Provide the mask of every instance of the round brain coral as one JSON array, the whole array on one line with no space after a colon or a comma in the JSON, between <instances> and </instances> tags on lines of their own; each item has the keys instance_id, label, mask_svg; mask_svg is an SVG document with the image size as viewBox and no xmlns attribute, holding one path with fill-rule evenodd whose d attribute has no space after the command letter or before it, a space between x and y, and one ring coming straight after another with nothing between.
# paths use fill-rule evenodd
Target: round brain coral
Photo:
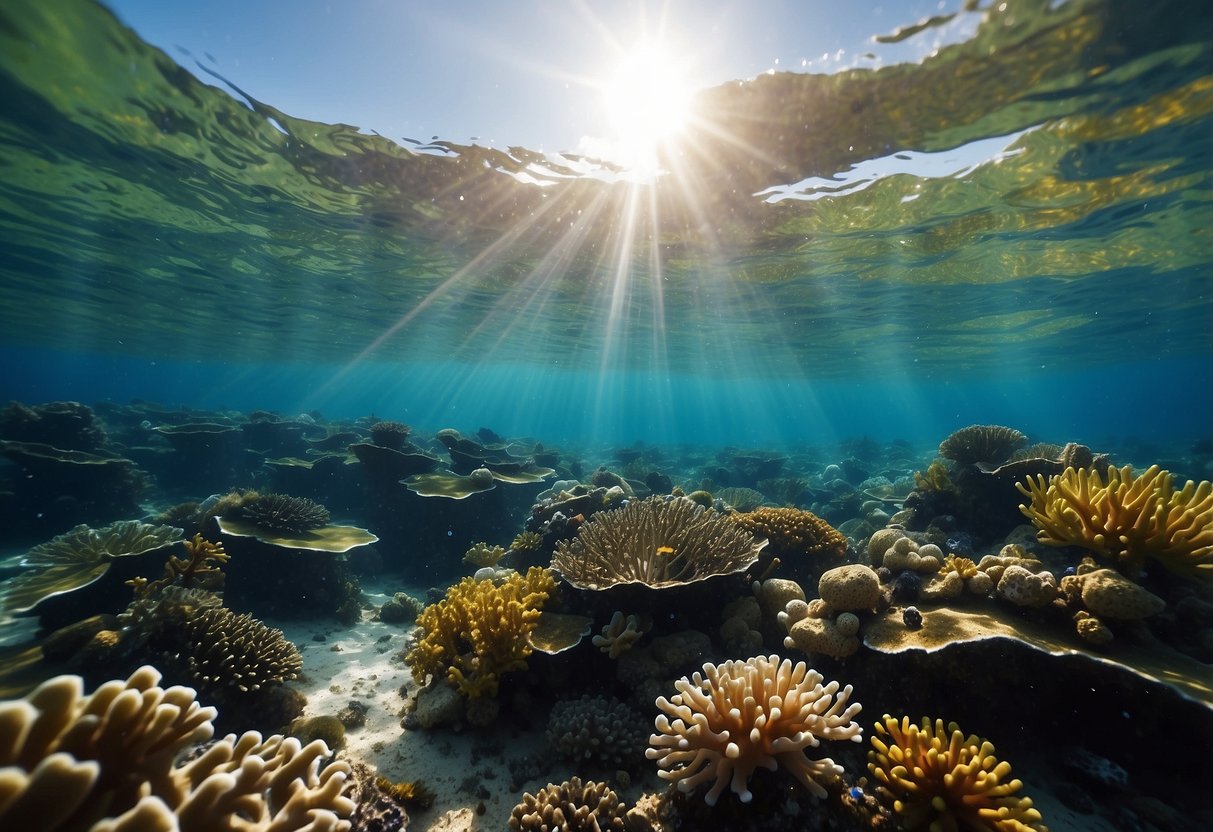
<instances>
[{"instance_id":1,"label":"round brain coral","mask_svg":"<svg viewBox=\"0 0 1213 832\"><path fill-rule=\"evenodd\" d=\"M811 512L795 508L779 508L761 507L748 512L730 515L733 520L747 530L756 538L768 538L770 552L779 556L820 556L840 558L845 557L848 539L826 521Z\"/></svg>"},{"instance_id":2,"label":"round brain coral","mask_svg":"<svg viewBox=\"0 0 1213 832\"><path fill-rule=\"evenodd\" d=\"M823 676L805 665L772 655L703 666L704 671L674 682L679 692L670 699L661 696L655 701L660 711L646 756L658 762L660 778L675 782L680 792L689 793L702 784L713 783L704 800L711 807L728 787L746 804L753 798L747 784L756 768L774 770L781 766L800 781L817 798L828 794L817 778L841 774L842 768L828 758L811 759L803 752L820 744L821 739L862 741L862 727L853 721L861 709L860 703L847 704L852 692L850 684L840 690L837 680L823 686Z\"/></svg>"},{"instance_id":3,"label":"round brain coral","mask_svg":"<svg viewBox=\"0 0 1213 832\"><path fill-rule=\"evenodd\" d=\"M955 832L962 829L972 832L1048 832L1030 798L1016 794L1023 788L1020 779L1010 779L1011 764L998 761L992 744L973 735L965 736L954 722L945 728L943 721L924 718L920 727L904 716L900 722L887 714L875 726L868 766L869 771L880 784L878 791L882 797L890 799L906 830L928 829L932 832Z\"/></svg>"}]
</instances>

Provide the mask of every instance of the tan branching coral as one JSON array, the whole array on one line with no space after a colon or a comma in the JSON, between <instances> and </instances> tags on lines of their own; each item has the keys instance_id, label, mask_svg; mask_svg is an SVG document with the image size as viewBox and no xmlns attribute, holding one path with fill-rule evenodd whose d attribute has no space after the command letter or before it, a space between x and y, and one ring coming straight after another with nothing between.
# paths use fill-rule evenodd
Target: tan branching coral
<instances>
[{"instance_id":1,"label":"tan branching coral","mask_svg":"<svg viewBox=\"0 0 1213 832\"><path fill-rule=\"evenodd\" d=\"M205 539L200 533L196 533L191 540L183 541L187 557L181 558L171 554L166 562L164 573L160 579L150 582L139 576L126 583L134 589L136 599L157 597L169 586L215 590L222 586L224 576L221 567L230 559L221 542L214 543Z\"/></svg>"},{"instance_id":2,"label":"tan branching coral","mask_svg":"<svg viewBox=\"0 0 1213 832\"><path fill-rule=\"evenodd\" d=\"M625 828L625 808L617 795L607 784L573 778L561 784L549 784L535 794L525 793L522 801L512 811L508 828L513 832L622 832Z\"/></svg>"},{"instance_id":3,"label":"tan branching coral","mask_svg":"<svg viewBox=\"0 0 1213 832\"><path fill-rule=\"evenodd\" d=\"M802 557L831 557L840 559L846 555L848 539L826 521L809 511L796 508L779 508L761 507L751 511L730 515L731 519L745 529L755 538L766 538L769 542L769 552L781 557L797 556Z\"/></svg>"},{"instance_id":4,"label":"tan branching coral","mask_svg":"<svg viewBox=\"0 0 1213 832\"><path fill-rule=\"evenodd\" d=\"M956 431L941 442L938 455L964 465L983 463L997 463L1005 461L1014 451L1026 442L1026 437L1019 431L1008 427L992 425L973 425Z\"/></svg>"},{"instance_id":5,"label":"tan branching coral","mask_svg":"<svg viewBox=\"0 0 1213 832\"><path fill-rule=\"evenodd\" d=\"M906 829L929 829L933 832L955 832L960 829L976 832L1048 832L1030 798L1018 794L1022 787L1020 779L1010 779L1010 763L998 761L992 744L973 735L965 736L953 722L945 728L943 721L924 718L920 727L904 717L899 721L886 714L876 725L868 757L868 770L877 782L880 795L890 801Z\"/></svg>"},{"instance_id":6,"label":"tan branching coral","mask_svg":"<svg viewBox=\"0 0 1213 832\"><path fill-rule=\"evenodd\" d=\"M598 512L582 525L573 540L558 542L551 565L569 584L582 589L602 589L621 584L638 583L653 587L687 584L714 576L741 572L756 562L766 541L756 539L725 516L685 498L649 497L616 510Z\"/></svg>"},{"instance_id":7,"label":"tan branching coral","mask_svg":"<svg viewBox=\"0 0 1213 832\"><path fill-rule=\"evenodd\" d=\"M775 655L702 666L704 671L674 682L679 692L670 699L661 696L655 701L660 711L646 756L658 762L660 778L676 783L679 790L687 794L703 784L712 783L704 802L713 806L728 787L745 803L753 799L747 784L756 768L784 768L818 798L828 793L817 780L843 772L830 758L811 759L803 752L820 744L821 739L861 741L862 727L853 721L862 708L858 703L847 704L852 692L850 684L840 690L837 680L823 686L823 676L801 662L796 664Z\"/></svg>"},{"instance_id":8,"label":"tan branching coral","mask_svg":"<svg viewBox=\"0 0 1213 832\"><path fill-rule=\"evenodd\" d=\"M479 542L473 544L464 554L463 561L472 566L479 568L496 566L506 553L506 549L500 546L492 545L485 542Z\"/></svg>"},{"instance_id":9,"label":"tan branching coral","mask_svg":"<svg viewBox=\"0 0 1213 832\"><path fill-rule=\"evenodd\" d=\"M145 665L125 681L108 682L86 697L79 676L60 676L46 682L24 699L0 704L0 784L0 828L55 830L88 829L92 832L137 832L150 829L207 832L218 829L239 829L248 832L346 832L354 805L344 794L349 767L338 761L319 769L329 752L322 741L303 747L295 740L249 732L239 737L230 735L179 766L175 761L189 747L212 736L216 709L200 707L189 687L159 688L160 673Z\"/></svg>"},{"instance_id":10,"label":"tan branching coral","mask_svg":"<svg viewBox=\"0 0 1213 832\"><path fill-rule=\"evenodd\" d=\"M1079 546L1115 563L1125 574L1138 575L1146 558L1151 558L1177 574L1213 580L1213 483L1188 481L1184 487L1176 491L1171 474L1155 465L1135 477L1131 467L1109 468L1106 486L1097 470L1069 468L1046 483L1042 476L1015 485L1032 502L1019 508L1038 529L1038 541L1051 546Z\"/></svg>"},{"instance_id":11,"label":"tan branching coral","mask_svg":"<svg viewBox=\"0 0 1213 832\"><path fill-rule=\"evenodd\" d=\"M609 623L603 627L600 635L592 636L592 644L613 659L630 649L650 628L651 622L641 620L639 616L633 614L625 617L621 611L615 611Z\"/></svg>"},{"instance_id":12,"label":"tan branching coral","mask_svg":"<svg viewBox=\"0 0 1213 832\"><path fill-rule=\"evenodd\" d=\"M506 673L523 669L532 649L527 638L539 621L542 606L556 586L550 570L532 566L524 576L515 572L498 584L491 580L476 581L468 577L449 588L444 599L425 608L418 617L419 636L405 657L416 681L422 685L430 674L448 683L469 698L496 697L500 677Z\"/></svg>"}]
</instances>

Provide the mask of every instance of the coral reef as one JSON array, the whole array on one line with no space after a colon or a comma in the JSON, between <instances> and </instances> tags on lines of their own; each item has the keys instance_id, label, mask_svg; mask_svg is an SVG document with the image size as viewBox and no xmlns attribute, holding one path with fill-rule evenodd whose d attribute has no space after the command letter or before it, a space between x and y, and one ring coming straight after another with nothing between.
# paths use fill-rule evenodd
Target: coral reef
<instances>
[{"instance_id":1,"label":"coral reef","mask_svg":"<svg viewBox=\"0 0 1213 832\"><path fill-rule=\"evenodd\" d=\"M550 746L565 759L584 764L598 766L608 771L636 769L643 757L641 752L646 742L648 733L641 715L622 702L608 697L587 695L579 698L557 702L550 714L546 735Z\"/></svg>"},{"instance_id":2,"label":"coral reef","mask_svg":"<svg viewBox=\"0 0 1213 832\"><path fill-rule=\"evenodd\" d=\"M727 517L684 498L651 497L627 505L621 509L597 514L580 527L574 540L557 543L551 566L570 584L581 589L602 589L620 584L638 583L653 587L685 584L719 575L741 572L756 562L766 541L755 539Z\"/></svg>"},{"instance_id":3,"label":"coral reef","mask_svg":"<svg viewBox=\"0 0 1213 832\"><path fill-rule=\"evenodd\" d=\"M878 792L891 803L906 829L927 829L947 832L962 829L978 832L1048 832L1030 798L1019 795L1022 785L1020 780L1010 778L1011 764L998 761L992 744L973 735L965 736L954 723L945 727L943 721L924 718L920 727L904 717L900 721L884 714L871 739L868 770L879 784Z\"/></svg>"},{"instance_id":4,"label":"coral reef","mask_svg":"<svg viewBox=\"0 0 1213 832\"><path fill-rule=\"evenodd\" d=\"M769 540L767 553L782 557L796 556L801 557L843 558L847 550L847 538L827 522L809 511L795 508L782 508L760 507L748 512L730 515L732 519L756 538Z\"/></svg>"},{"instance_id":5,"label":"coral reef","mask_svg":"<svg viewBox=\"0 0 1213 832\"><path fill-rule=\"evenodd\" d=\"M880 599L880 582L877 573L868 566L861 564L850 564L831 569L822 574L818 586L819 597L829 606L831 611L870 611L875 609Z\"/></svg>"},{"instance_id":6,"label":"coral reef","mask_svg":"<svg viewBox=\"0 0 1213 832\"><path fill-rule=\"evenodd\" d=\"M389 420L385 420L373 423L369 429L372 441L375 445L398 451L403 450L411 433L411 426L400 422Z\"/></svg>"},{"instance_id":7,"label":"coral reef","mask_svg":"<svg viewBox=\"0 0 1213 832\"><path fill-rule=\"evenodd\" d=\"M302 667L302 657L294 644L285 639L281 630L273 629L247 614L237 614L224 607L209 607L185 618L181 623L186 644L184 656L191 676L202 691L229 688L245 693L296 678Z\"/></svg>"},{"instance_id":8,"label":"coral reef","mask_svg":"<svg viewBox=\"0 0 1213 832\"><path fill-rule=\"evenodd\" d=\"M629 649L648 631L650 623L643 621L636 615L629 615L625 617L621 611L615 611L609 623L603 627L600 635L592 636L592 644L613 659L617 658L620 654Z\"/></svg>"},{"instance_id":9,"label":"coral reef","mask_svg":"<svg viewBox=\"0 0 1213 832\"><path fill-rule=\"evenodd\" d=\"M500 546L492 545L485 542L479 542L472 545L463 556L463 562L478 568L496 566L506 553L506 549Z\"/></svg>"},{"instance_id":10,"label":"coral reef","mask_svg":"<svg viewBox=\"0 0 1213 832\"><path fill-rule=\"evenodd\" d=\"M216 709L199 706L191 689L179 687L159 688L160 673L145 665L124 681L107 682L85 697L80 677L60 676L46 682L24 699L0 704L0 724L5 726L0 752L5 788L0 796L0 826L6 829L70 830L91 828L95 832L133 832L147 829L210 832L215 829L347 831L354 803L343 795L349 770L344 762L332 762L320 769L330 750L320 741L302 747L296 740L276 735L264 739L256 732L228 736L177 766L176 759L188 748L213 736Z\"/></svg>"},{"instance_id":11,"label":"coral reef","mask_svg":"<svg viewBox=\"0 0 1213 832\"><path fill-rule=\"evenodd\" d=\"M862 706L848 702L853 688L849 685L840 690L837 680L822 686L823 676L803 664L773 656L704 664L702 671L674 682L678 692L670 700L660 696L655 702L660 710L646 756L658 763L660 778L677 783L678 790L687 794L702 784L712 783L704 799L713 806L726 788L731 789L744 804L753 798L747 782L757 768L785 768L817 798L828 794L818 779L843 772L830 758L810 759L803 751L819 746L821 739L861 741L862 727L853 721Z\"/></svg>"},{"instance_id":12,"label":"coral reef","mask_svg":"<svg viewBox=\"0 0 1213 832\"><path fill-rule=\"evenodd\" d=\"M1155 465L1135 477L1130 466L1108 469L1106 486L1097 470L1069 468L1046 482L1042 476L1015 485L1031 502L1019 509L1039 529L1038 541L1050 546L1080 546L1112 562L1122 571L1132 576L1140 572L1147 557L1178 574L1213 581L1213 483L1188 481L1182 489L1176 491L1171 474Z\"/></svg>"},{"instance_id":13,"label":"coral reef","mask_svg":"<svg viewBox=\"0 0 1213 832\"><path fill-rule=\"evenodd\" d=\"M939 455L963 465L971 465L979 463L995 464L1005 461L1010 454L1026 442L1026 437L1019 431L1008 427L989 425L973 425L956 431L942 441L939 447Z\"/></svg>"},{"instance_id":14,"label":"coral reef","mask_svg":"<svg viewBox=\"0 0 1213 832\"><path fill-rule=\"evenodd\" d=\"M500 677L506 673L524 669L531 650L527 637L539 620L542 606L556 586L549 570L533 567L523 576L515 572L498 585L490 580L477 581L468 577L449 588L443 600L426 607L418 617L419 636L405 657L416 681L423 685L428 675L444 680L468 698L496 697Z\"/></svg>"},{"instance_id":15,"label":"coral reef","mask_svg":"<svg viewBox=\"0 0 1213 832\"><path fill-rule=\"evenodd\" d=\"M259 495L256 499L243 503L240 509L239 516L251 522L262 529L291 533L301 533L321 528L329 524L330 514L326 507L306 498L273 493Z\"/></svg>"},{"instance_id":16,"label":"coral reef","mask_svg":"<svg viewBox=\"0 0 1213 832\"><path fill-rule=\"evenodd\" d=\"M589 781L583 782L576 777L559 785L549 784L535 794L525 793L521 803L514 808L509 821L509 829L513 832L622 832L625 828L625 808L617 794L604 783Z\"/></svg>"}]
</instances>

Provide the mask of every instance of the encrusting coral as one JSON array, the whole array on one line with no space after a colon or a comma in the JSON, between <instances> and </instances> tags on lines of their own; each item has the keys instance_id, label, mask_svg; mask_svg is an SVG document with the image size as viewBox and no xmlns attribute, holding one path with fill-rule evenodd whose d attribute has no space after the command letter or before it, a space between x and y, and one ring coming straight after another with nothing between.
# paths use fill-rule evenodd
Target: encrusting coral
<instances>
[{"instance_id":1,"label":"encrusting coral","mask_svg":"<svg viewBox=\"0 0 1213 832\"><path fill-rule=\"evenodd\" d=\"M1010 779L1011 764L998 761L992 744L973 735L965 736L954 723L945 727L943 721L924 718L920 726L903 717L900 721L884 714L871 739L868 770L879 783L878 793L890 800L906 829L928 829L932 832L955 832L961 829L977 832L1048 832L1030 798L1018 794L1022 787L1020 779Z\"/></svg>"},{"instance_id":2,"label":"encrusting coral","mask_svg":"<svg viewBox=\"0 0 1213 832\"><path fill-rule=\"evenodd\" d=\"M1038 529L1038 541L1050 546L1079 546L1115 563L1120 570L1133 577L1141 571L1146 558L1152 558L1176 574L1213 580L1213 483L1188 481L1182 489L1176 491L1171 474L1155 465L1135 477L1130 466L1108 469L1106 485L1097 470L1069 468L1046 483L1043 476L1015 485L1032 502L1019 508Z\"/></svg>"},{"instance_id":3,"label":"encrusting coral","mask_svg":"<svg viewBox=\"0 0 1213 832\"><path fill-rule=\"evenodd\" d=\"M496 697L500 677L506 673L524 669L531 650L527 637L539 620L542 606L555 588L555 580L549 570L534 566L524 575L513 573L502 582L466 578L448 589L444 599L425 608L418 617L419 636L404 657L418 684L425 684L427 676L444 679L467 698Z\"/></svg>"},{"instance_id":4,"label":"encrusting coral","mask_svg":"<svg viewBox=\"0 0 1213 832\"><path fill-rule=\"evenodd\" d=\"M276 735L264 739L256 732L227 736L179 765L176 759L192 746L213 736L215 709L200 706L189 687L159 688L160 673L145 665L124 681L107 682L85 697L79 676L59 676L44 683L24 699L0 703L0 828L105 832L205 832L235 828L248 832L347 832L354 803L344 795L349 767L340 761L320 767L330 750L320 741L302 747L296 740Z\"/></svg>"},{"instance_id":5,"label":"encrusting coral","mask_svg":"<svg viewBox=\"0 0 1213 832\"><path fill-rule=\"evenodd\" d=\"M558 785L550 783L535 794L525 793L522 801L512 811L508 828L513 832L622 832L625 828L625 808L618 796L607 784L590 781L582 782L578 777L574 777L570 780Z\"/></svg>"},{"instance_id":6,"label":"encrusting coral","mask_svg":"<svg viewBox=\"0 0 1213 832\"><path fill-rule=\"evenodd\" d=\"M551 565L569 584L582 589L603 589L620 584L635 583L658 587L686 584L714 576L741 572L756 562L767 541L755 538L725 516L682 497L651 497L629 504L621 509L596 513L580 527L572 541L558 541Z\"/></svg>"},{"instance_id":7,"label":"encrusting coral","mask_svg":"<svg viewBox=\"0 0 1213 832\"><path fill-rule=\"evenodd\" d=\"M773 656L704 664L702 671L674 682L678 693L670 699L659 697L655 703L662 712L655 720L657 732L650 737L646 757L657 762L661 779L675 782L680 792L689 793L704 783L713 783L703 799L711 807L728 787L746 804L753 798L747 784L756 768L784 768L819 799L828 793L817 779L841 774L842 768L828 758L811 759L803 752L820 744L821 739L862 741L862 727L853 721L861 709L860 703L848 703L852 690L850 684L840 690L837 680L823 686L823 676L801 663Z\"/></svg>"},{"instance_id":8,"label":"encrusting coral","mask_svg":"<svg viewBox=\"0 0 1213 832\"><path fill-rule=\"evenodd\" d=\"M846 555L848 539L826 521L809 511L796 508L782 508L760 507L748 512L731 514L731 518L756 538L767 538L769 543L769 552L781 557L791 556L832 557L840 559Z\"/></svg>"}]
</instances>

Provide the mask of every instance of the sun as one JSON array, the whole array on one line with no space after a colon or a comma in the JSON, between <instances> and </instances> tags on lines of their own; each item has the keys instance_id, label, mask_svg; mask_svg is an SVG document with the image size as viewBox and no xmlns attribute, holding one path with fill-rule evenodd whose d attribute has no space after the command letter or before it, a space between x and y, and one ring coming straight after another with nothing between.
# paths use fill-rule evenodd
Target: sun
<instances>
[{"instance_id":1,"label":"sun","mask_svg":"<svg viewBox=\"0 0 1213 832\"><path fill-rule=\"evenodd\" d=\"M686 77L685 65L671 50L652 43L645 43L638 46L625 56L603 88L603 98L620 161L629 167L641 170L655 168L660 145L673 139L685 129L691 115L693 90Z\"/></svg>"}]
</instances>

